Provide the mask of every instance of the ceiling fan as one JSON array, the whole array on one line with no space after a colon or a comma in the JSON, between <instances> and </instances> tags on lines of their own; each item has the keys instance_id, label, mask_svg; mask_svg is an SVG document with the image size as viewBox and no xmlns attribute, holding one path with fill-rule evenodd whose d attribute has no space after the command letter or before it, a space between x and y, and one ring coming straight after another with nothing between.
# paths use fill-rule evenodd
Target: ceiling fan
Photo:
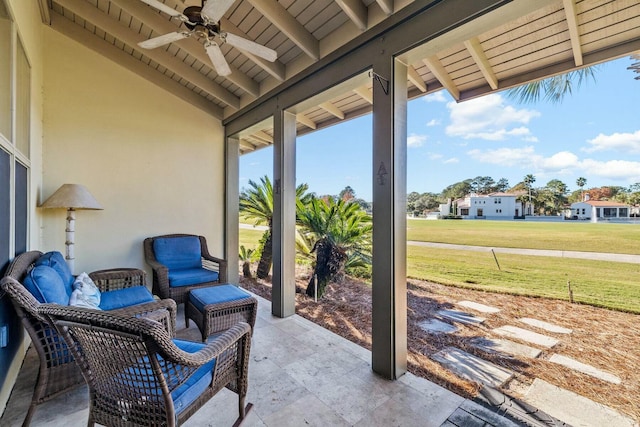
<instances>
[{"instance_id":1,"label":"ceiling fan","mask_svg":"<svg viewBox=\"0 0 640 427\"><path fill-rule=\"evenodd\" d=\"M148 5L182 21L188 30L173 32L138 43L141 48L152 49L193 36L204 40L204 47L209 58L217 73L222 76L231 75L231 70L218 44L213 38L217 36L223 43L227 43L243 51L257 56L272 62L277 59L277 51L247 39L221 30L219 22L222 17L236 0L202 0L202 6L187 6L182 13L166 5L158 0L140 0Z\"/></svg>"}]
</instances>

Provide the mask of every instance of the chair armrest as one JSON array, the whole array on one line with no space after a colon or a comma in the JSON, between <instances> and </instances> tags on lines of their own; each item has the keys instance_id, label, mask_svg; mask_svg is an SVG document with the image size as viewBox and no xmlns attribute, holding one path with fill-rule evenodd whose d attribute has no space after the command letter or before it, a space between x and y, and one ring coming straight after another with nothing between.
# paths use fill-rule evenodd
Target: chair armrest
<instances>
[{"instance_id":1,"label":"chair armrest","mask_svg":"<svg viewBox=\"0 0 640 427\"><path fill-rule=\"evenodd\" d=\"M175 301L168 299L164 299L122 308L110 311L110 313L120 314L129 317L143 317L146 315L151 314L159 310L166 310L169 314L168 318L161 316L165 329L171 337L175 337L177 308ZM148 316L153 318L154 316ZM165 323L167 320L169 323Z\"/></svg>"},{"instance_id":2,"label":"chair armrest","mask_svg":"<svg viewBox=\"0 0 640 427\"><path fill-rule=\"evenodd\" d=\"M211 254L202 254L203 263L203 267L207 268L207 264L217 264L219 276L219 281L222 283L227 281L227 260L218 258L210 255Z\"/></svg>"},{"instance_id":3,"label":"chair armrest","mask_svg":"<svg viewBox=\"0 0 640 427\"><path fill-rule=\"evenodd\" d=\"M143 270L135 268L116 268L112 269L108 269L95 271L90 273L89 276L94 282L101 292L111 291L128 288L136 286L146 286L146 274Z\"/></svg>"},{"instance_id":4,"label":"chair armrest","mask_svg":"<svg viewBox=\"0 0 640 427\"><path fill-rule=\"evenodd\" d=\"M19 313L23 311L36 318L41 321L47 321L38 312L38 306L41 304L35 298L22 284L12 277L6 276L0 280L0 290L4 291L11 299L13 304L19 308Z\"/></svg>"}]
</instances>

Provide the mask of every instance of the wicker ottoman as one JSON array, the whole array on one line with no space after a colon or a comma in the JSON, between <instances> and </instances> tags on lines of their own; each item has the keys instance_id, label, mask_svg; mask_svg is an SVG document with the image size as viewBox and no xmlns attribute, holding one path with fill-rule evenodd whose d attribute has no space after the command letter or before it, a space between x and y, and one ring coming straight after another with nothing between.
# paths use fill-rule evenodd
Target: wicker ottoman
<instances>
[{"instance_id":1,"label":"wicker ottoman","mask_svg":"<svg viewBox=\"0 0 640 427\"><path fill-rule=\"evenodd\" d=\"M248 323L253 330L255 323L257 311L257 300L245 291L232 284L224 284L216 286L194 289L190 291L185 304L185 324L188 329L190 319L196 323L202 335L202 340L206 341L207 337L224 331L241 321Z\"/></svg>"}]
</instances>

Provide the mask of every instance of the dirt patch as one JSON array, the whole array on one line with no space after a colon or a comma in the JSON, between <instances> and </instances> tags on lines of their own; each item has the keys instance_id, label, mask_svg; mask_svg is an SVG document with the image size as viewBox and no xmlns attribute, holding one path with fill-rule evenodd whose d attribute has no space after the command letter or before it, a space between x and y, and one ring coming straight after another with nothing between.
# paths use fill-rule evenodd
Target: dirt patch
<instances>
[{"instance_id":1,"label":"dirt patch","mask_svg":"<svg viewBox=\"0 0 640 427\"><path fill-rule=\"evenodd\" d=\"M640 421L640 316L556 300L508 295L470 290L415 280L408 280L408 327L409 371L440 385L464 397L474 398L479 390L479 385L458 377L429 357L447 346L454 346L517 372L514 378L502 391L519 398L536 377L613 408ZM364 282L348 277L342 285L330 284L323 299L316 303L303 292L308 282L308 274L301 270L297 275L296 313L364 347L371 349L371 287ZM496 337L490 330L505 325L518 326L557 338L561 342L552 349L545 349L537 359L510 357L503 354L488 353L471 345L470 340L479 337ZM458 331L451 334L430 334L417 327L419 322L432 318L439 309L456 309L471 312L454 304L463 299L501 308L501 312L494 314L478 314L487 319L481 326L458 325ZM615 375L622 380L621 384L612 384L548 361L552 354L562 354ZM552 333L527 325L517 320L524 317L534 318L574 330L570 335ZM271 280L242 279L240 285L267 299L271 299Z\"/></svg>"}]
</instances>

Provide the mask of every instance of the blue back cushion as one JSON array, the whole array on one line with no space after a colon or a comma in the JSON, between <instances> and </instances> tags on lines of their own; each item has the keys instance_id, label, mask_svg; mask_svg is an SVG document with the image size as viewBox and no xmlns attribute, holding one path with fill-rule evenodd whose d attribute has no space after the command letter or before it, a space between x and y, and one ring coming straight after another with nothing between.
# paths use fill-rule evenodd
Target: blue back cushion
<instances>
[{"instance_id":1,"label":"blue back cushion","mask_svg":"<svg viewBox=\"0 0 640 427\"><path fill-rule=\"evenodd\" d=\"M161 238L154 239L153 247L156 259L170 269L181 269L201 267L201 250L200 241L197 236L182 236L184 237Z\"/></svg>"},{"instance_id":2,"label":"blue back cushion","mask_svg":"<svg viewBox=\"0 0 640 427\"><path fill-rule=\"evenodd\" d=\"M32 268L23 281L25 288L41 303L56 303L62 305L68 305L69 301L69 297L62 279L56 270L51 267L44 265L40 265Z\"/></svg>"},{"instance_id":3,"label":"blue back cushion","mask_svg":"<svg viewBox=\"0 0 640 427\"><path fill-rule=\"evenodd\" d=\"M44 254L35 262L34 266L47 266L53 268L60 276L65 286L65 289L69 297L70 297L73 290L72 287L74 281L74 277L63 256L60 252L52 251Z\"/></svg>"}]
</instances>

